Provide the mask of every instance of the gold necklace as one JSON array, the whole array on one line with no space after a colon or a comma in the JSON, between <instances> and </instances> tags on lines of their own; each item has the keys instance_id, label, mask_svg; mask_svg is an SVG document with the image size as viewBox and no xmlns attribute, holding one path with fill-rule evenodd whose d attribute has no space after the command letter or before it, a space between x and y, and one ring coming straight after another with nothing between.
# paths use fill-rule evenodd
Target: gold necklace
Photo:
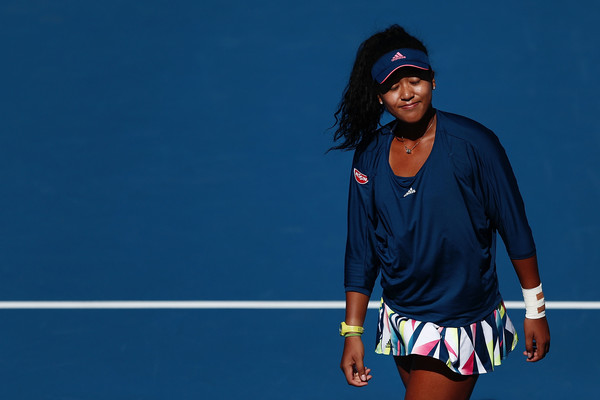
<instances>
[{"instance_id":1,"label":"gold necklace","mask_svg":"<svg viewBox=\"0 0 600 400\"><path fill-rule=\"evenodd\" d=\"M429 130L434 122L435 116L431 119L431 120L426 130L419 140L417 142L412 148L408 148L405 143L403 135L399 139L396 135L396 139L402 142L403 145L407 154L411 154L413 150L417 147Z\"/></svg>"}]
</instances>

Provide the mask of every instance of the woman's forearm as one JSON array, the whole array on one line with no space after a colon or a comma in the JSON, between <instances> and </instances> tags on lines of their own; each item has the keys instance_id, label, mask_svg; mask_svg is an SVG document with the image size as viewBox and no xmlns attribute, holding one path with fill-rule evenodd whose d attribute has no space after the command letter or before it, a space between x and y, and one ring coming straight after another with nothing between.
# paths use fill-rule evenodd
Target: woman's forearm
<instances>
[{"instance_id":1,"label":"woman's forearm","mask_svg":"<svg viewBox=\"0 0 600 400\"><path fill-rule=\"evenodd\" d=\"M525 289L530 289L536 287L541 283L540 278L537 261L537 257L535 255L526 259L516 260L511 260L521 285Z\"/></svg>"},{"instance_id":2,"label":"woman's forearm","mask_svg":"<svg viewBox=\"0 0 600 400\"><path fill-rule=\"evenodd\" d=\"M347 325L356 326L363 326L369 301L369 297L361 293L349 291L350 292L346 292L346 304L345 321Z\"/></svg>"}]
</instances>

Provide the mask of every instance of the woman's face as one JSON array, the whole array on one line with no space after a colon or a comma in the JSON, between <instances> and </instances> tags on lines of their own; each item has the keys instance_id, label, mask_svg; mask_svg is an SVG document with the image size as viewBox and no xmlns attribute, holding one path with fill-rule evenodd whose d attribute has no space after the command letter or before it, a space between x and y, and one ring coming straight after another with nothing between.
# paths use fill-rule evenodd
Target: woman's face
<instances>
[{"instance_id":1,"label":"woman's face","mask_svg":"<svg viewBox=\"0 0 600 400\"><path fill-rule=\"evenodd\" d=\"M428 110L432 102L432 91L435 86L435 79L431 79L411 68L403 68L389 78L390 82L387 85L385 93L378 95L379 99L386 108L388 112L401 121L408 123L415 123L420 121L424 116Z\"/></svg>"}]
</instances>

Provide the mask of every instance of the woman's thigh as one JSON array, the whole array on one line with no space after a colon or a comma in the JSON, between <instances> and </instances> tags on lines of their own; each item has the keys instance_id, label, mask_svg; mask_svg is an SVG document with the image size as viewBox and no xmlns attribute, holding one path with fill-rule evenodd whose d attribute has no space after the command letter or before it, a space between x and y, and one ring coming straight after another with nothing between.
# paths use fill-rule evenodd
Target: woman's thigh
<instances>
[{"instance_id":1,"label":"woman's thigh","mask_svg":"<svg viewBox=\"0 0 600 400\"><path fill-rule=\"evenodd\" d=\"M478 375L461 375L453 372L442 362L434 358L415 355L404 357L395 357L396 364L401 377L406 389L405 400L465 400L469 399L476 383Z\"/></svg>"},{"instance_id":2,"label":"woman's thigh","mask_svg":"<svg viewBox=\"0 0 600 400\"><path fill-rule=\"evenodd\" d=\"M402 381L405 387L408 387L408 382L410 378L410 373L412 360L412 356L394 356L395 362Z\"/></svg>"}]
</instances>

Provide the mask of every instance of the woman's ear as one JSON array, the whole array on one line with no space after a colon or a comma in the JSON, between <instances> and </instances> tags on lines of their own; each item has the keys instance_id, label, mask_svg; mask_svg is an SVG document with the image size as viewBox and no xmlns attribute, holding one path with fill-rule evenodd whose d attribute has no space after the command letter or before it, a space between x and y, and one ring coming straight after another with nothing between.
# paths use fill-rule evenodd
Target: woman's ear
<instances>
[{"instance_id":1,"label":"woman's ear","mask_svg":"<svg viewBox=\"0 0 600 400\"><path fill-rule=\"evenodd\" d=\"M432 89L435 90L436 86L435 78L433 78L432 81Z\"/></svg>"},{"instance_id":2,"label":"woman's ear","mask_svg":"<svg viewBox=\"0 0 600 400\"><path fill-rule=\"evenodd\" d=\"M383 101L380 95L377 96L380 106L381 105L383 105Z\"/></svg>"}]
</instances>

